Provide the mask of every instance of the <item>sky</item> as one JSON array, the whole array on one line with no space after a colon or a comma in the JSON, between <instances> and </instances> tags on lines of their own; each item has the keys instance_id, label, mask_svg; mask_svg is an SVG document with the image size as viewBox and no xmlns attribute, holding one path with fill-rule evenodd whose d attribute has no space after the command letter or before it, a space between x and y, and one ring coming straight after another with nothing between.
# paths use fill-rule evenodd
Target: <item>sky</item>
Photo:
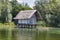
<instances>
[{"instance_id":1,"label":"sky","mask_svg":"<svg viewBox=\"0 0 60 40\"><path fill-rule=\"evenodd\" d=\"M24 3L22 2L27 3L28 3L28 5L32 8L34 5L35 0L16 0L20 3Z\"/></svg>"}]
</instances>

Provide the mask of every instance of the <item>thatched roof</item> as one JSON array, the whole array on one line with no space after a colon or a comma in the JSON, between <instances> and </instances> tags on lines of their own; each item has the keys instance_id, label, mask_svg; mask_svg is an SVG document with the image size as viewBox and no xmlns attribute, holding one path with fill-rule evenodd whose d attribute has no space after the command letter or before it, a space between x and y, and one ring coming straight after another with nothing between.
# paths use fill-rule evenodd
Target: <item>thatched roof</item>
<instances>
[{"instance_id":1,"label":"thatched roof","mask_svg":"<svg viewBox=\"0 0 60 40\"><path fill-rule=\"evenodd\" d=\"M33 15L34 14L38 11L35 10L23 10L25 11L20 11L17 15L17 16L12 19L28 19L32 17ZM38 12L36 15L39 16L40 19L40 16Z\"/></svg>"}]
</instances>

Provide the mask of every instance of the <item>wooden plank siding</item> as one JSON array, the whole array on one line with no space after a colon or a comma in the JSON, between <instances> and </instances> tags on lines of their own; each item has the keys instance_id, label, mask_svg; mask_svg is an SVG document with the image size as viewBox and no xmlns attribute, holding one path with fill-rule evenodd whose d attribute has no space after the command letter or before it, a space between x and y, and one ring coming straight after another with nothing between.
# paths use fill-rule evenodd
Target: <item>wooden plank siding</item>
<instances>
[{"instance_id":1,"label":"wooden plank siding","mask_svg":"<svg viewBox=\"0 0 60 40\"><path fill-rule=\"evenodd\" d=\"M18 24L32 24L30 25L35 24L36 24L36 16L34 15L29 19L22 19L18 20Z\"/></svg>"}]
</instances>

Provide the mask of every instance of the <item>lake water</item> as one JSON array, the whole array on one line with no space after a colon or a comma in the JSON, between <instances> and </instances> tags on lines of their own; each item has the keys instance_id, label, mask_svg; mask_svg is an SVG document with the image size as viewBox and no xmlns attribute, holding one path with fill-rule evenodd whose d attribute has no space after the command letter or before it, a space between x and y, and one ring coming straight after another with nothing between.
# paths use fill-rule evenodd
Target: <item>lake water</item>
<instances>
[{"instance_id":1,"label":"lake water","mask_svg":"<svg viewBox=\"0 0 60 40\"><path fill-rule=\"evenodd\" d=\"M0 32L0 40L60 40L60 29L51 29L47 30L39 29L41 30L36 29L32 29L22 28L16 28L18 29L11 30L1 29Z\"/></svg>"}]
</instances>

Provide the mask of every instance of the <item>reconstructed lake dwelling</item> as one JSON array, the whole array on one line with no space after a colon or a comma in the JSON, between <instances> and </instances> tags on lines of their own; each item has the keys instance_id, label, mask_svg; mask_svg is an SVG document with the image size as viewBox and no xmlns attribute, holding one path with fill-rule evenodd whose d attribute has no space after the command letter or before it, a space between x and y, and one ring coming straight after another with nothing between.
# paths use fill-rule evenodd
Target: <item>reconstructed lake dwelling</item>
<instances>
[{"instance_id":1,"label":"reconstructed lake dwelling","mask_svg":"<svg viewBox=\"0 0 60 40\"><path fill-rule=\"evenodd\" d=\"M23 26L21 27L26 26L26 27L29 26L27 27L32 26L36 26L36 22L41 19L41 17L40 13L36 10L22 10L24 11L20 11L16 16L17 17L12 18L16 21L14 21L16 25Z\"/></svg>"}]
</instances>

